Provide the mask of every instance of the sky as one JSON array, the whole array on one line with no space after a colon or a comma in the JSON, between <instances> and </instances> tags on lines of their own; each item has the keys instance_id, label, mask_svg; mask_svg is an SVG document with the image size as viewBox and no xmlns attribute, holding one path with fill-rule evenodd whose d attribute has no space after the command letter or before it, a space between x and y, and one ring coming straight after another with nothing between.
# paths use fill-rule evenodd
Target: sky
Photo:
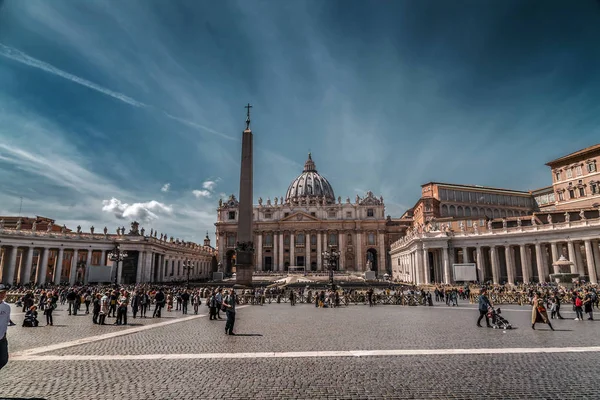
<instances>
[{"instance_id":1,"label":"sky","mask_svg":"<svg viewBox=\"0 0 600 400\"><path fill-rule=\"evenodd\" d=\"M370 190L384 197L387 213L397 218L420 198L420 185L432 181L529 190L551 185L550 169L543 163L600 141L600 1L445 0L381 1L220 1L178 0L76 1L0 0L0 215L43 215L71 228L108 227L112 231L137 219L143 227L190 241L201 242L207 230L214 241L217 199L239 192L241 137L245 124L245 104L251 103L254 138L254 200L284 196L290 182L300 173L310 150L319 172L329 180L337 196L353 198Z\"/></svg>"}]
</instances>

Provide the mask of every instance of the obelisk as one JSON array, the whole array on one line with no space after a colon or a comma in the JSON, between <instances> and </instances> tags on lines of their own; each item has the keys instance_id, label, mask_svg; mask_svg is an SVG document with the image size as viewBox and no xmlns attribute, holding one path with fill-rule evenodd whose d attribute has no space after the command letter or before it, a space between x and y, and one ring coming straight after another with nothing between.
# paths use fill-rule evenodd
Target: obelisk
<instances>
[{"instance_id":1,"label":"obelisk","mask_svg":"<svg viewBox=\"0 0 600 400\"><path fill-rule=\"evenodd\" d=\"M244 287L252 286L252 276L254 269L253 223L253 136L250 126L250 109L253 107L248 103L245 107L247 111L246 128L243 132L242 141L241 166L239 200L238 230L236 252L236 285Z\"/></svg>"}]
</instances>

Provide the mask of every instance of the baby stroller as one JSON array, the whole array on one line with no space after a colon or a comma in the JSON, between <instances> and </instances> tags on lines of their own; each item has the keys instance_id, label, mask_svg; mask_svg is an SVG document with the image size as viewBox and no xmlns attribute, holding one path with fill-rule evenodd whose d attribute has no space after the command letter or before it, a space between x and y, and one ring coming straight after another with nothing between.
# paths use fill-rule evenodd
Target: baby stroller
<instances>
[{"instance_id":1,"label":"baby stroller","mask_svg":"<svg viewBox=\"0 0 600 400\"><path fill-rule=\"evenodd\" d=\"M512 329L512 325L504 318L500 315L502 313L501 312L500 308L494 309L493 307L489 307L487 316L491 319L491 325L492 325L494 329Z\"/></svg>"}]
</instances>

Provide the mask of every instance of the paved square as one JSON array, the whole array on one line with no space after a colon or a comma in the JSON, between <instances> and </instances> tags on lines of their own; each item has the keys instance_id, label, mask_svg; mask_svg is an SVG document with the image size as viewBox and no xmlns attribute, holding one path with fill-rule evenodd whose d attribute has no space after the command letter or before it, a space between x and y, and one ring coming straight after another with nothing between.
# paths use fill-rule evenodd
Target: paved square
<instances>
[{"instance_id":1,"label":"paved square","mask_svg":"<svg viewBox=\"0 0 600 400\"><path fill-rule=\"evenodd\" d=\"M247 398L313 399L318 398L360 399L367 398L596 398L600 387L595 377L598 362L600 324L594 321L555 320L555 333L542 324L535 331L530 328L530 311L528 307L506 306L502 314L519 329L505 331L475 327L476 306L464 304L455 309L440 304L434 307L352 306L335 309L317 309L310 305L273 304L262 306L239 306L235 336L224 335L224 320L209 321L203 306L200 315L165 312L162 319L130 319L127 327L92 325L90 315L67 316L63 306L55 310L55 327L21 328L23 316L13 308L16 326L9 329L10 362L0 373L0 395L6 397L40 397L50 399L72 397L93 399Z\"/></svg>"}]
</instances>

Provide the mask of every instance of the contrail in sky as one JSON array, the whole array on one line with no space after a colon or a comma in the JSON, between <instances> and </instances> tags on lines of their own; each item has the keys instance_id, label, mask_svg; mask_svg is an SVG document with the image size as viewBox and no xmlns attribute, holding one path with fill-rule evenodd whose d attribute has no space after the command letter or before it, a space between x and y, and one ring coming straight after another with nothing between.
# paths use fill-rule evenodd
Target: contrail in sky
<instances>
[{"instance_id":1,"label":"contrail in sky","mask_svg":"<svg viewBox=\"0 0 600 400\"><path fill-rule=\"evenodd\" d=\"M122 93L116 92L101 86L90 81L64 71L52 65L32 57L18 50L0 43L0 55L15 61L29 66L35 68L40 69L51 74L56 75L73 82L89 88L138 108L155 108L155 107L136 100ZM168 118L194 128L203 130L224 138L231 140L239 140L237 139L200 124L181 118L172 115L163 110L160 111ZM3 0L0 0L1 5Z\"/></svg>"},{"instance_id":2,"label":"contrail in sky","mask_svg":"<svg viewBox=\"0 0 600 400\"><path fill-rule=\"evenodd\" d=\"M13 60L61 77L120 100L135 107L147 107L149 106L123 94L112 91L85 79L76 76L72 74L68 73L40 60L31 57L20 51L0 43L0 55Z\"/></svg>"}]
</instances>

